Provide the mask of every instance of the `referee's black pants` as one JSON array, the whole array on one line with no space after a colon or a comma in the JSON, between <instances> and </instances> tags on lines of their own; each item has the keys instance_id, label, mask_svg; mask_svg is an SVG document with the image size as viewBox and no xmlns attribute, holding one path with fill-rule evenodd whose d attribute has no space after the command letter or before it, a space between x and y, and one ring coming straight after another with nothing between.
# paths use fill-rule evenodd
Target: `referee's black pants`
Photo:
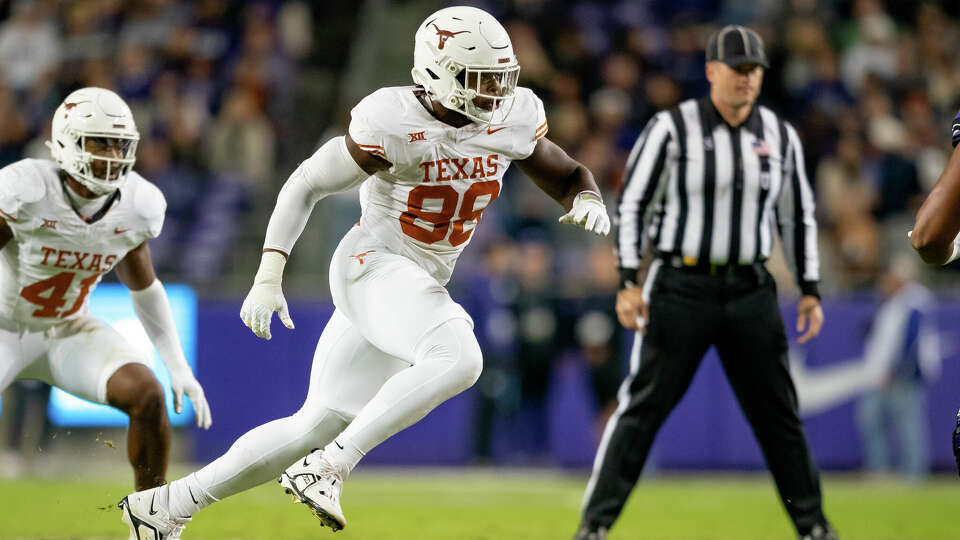
<instances>
[{"instance_id":1,"label":"referee's black pants","mask_svg":"<svg viewBox=\"0 0 960 540\"><path fill-rule=\"evenodd\" d=\"M706 351L712 345L717 347L724 371L760 445L783 504L800 534L807 534L815 524L826 522L822 513L819 477L809 452L799 415L795 389L788 368L787 341L772 277L762 265L719 268L719 272L677 268L662 260L654 261L645 287L649 287L649 319L645 335L637 334L631 358L631 370L621 388L619 407L607 423L584 499L582 525L592 529L613 525L639 477L657 430L686 391Z\"/></svg>"}]
</instances>

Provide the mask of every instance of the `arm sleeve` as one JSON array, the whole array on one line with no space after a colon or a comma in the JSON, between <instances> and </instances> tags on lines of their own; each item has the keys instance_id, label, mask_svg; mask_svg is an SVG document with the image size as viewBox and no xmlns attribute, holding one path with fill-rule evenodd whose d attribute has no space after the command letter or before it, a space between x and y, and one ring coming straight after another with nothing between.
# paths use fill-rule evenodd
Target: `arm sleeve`
<instances>
[{"instance_id":1,"label":"arm sleeve","mask_svg":"<svg viewBox=\"0 0 960 540\"><path fill-rule=\"evenodd\" d=\"M814 196L807 177L802 146L795 129L787 123L782 123L781 128L781 137L785 137L784 179L777 206L778 224L786 258L795 275L802 294L819 297L819 265L817 231Z\"/></svg>"},{"instance_id":2,"label":"arm sleeve","mask_svg":"<svg viewBox=\"0 0 960 540\"><path fill-rule=\"evenodd\" d=\"M167 367L169 371L190 369L186 362L176 329L172 312L166 292L161 282L156 279L148 287L135 291L131 290L130 293L135 311L145 330Z\"/></svg>"},{"instance_id":3,"label":"arm sleeve","mask_svg":"<svg viewBox=\"0 0 960 540\"><path fill-rule=\"evenodd\" d=\"M616 216L618 265L621 277L621 289L628 281L637 284L637 274L645 246L644 227L647 212L658 191L663 180L669 143L672 137L670 126L672 122L665 113L659 113L650 120L637 140L626 162L623 184Z\"/></svg>"},{"instance_id":4,"label":"arm sleeve","mask_svg":"<svg viewBox=\"0 0 960 540\"><path fill-rule=\"evenodd\" d=\"M345 137L341 136L328 141L292 173L281 189L267 228L264 248L279 250L288 255L303 230L315 204L326 196L347 190L365 180L369 175L360 167L349 153L346 146Z\"/></svg>"}]
</instances>

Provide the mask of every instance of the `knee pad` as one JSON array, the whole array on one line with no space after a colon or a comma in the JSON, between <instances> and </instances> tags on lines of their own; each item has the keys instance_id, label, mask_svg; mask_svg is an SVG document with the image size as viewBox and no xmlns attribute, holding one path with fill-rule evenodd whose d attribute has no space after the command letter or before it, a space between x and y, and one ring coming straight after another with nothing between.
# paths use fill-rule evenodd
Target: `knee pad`
<instances>
[{"instance_id":1,"label":"knee pad","mask_svg":"<svg viewBox=\"0 0 960 540\"><path fill-rule=\"evenodd\" d=\"M415 356L417 365L430 364L437 364L438 370L443 370L445 378L454 393L458 393L472 386L477 380L482 370L482 355L478 342L468 321L464 319L452 319L439 325L424 336L418 345Z\"/></svg>"}]
</instances>

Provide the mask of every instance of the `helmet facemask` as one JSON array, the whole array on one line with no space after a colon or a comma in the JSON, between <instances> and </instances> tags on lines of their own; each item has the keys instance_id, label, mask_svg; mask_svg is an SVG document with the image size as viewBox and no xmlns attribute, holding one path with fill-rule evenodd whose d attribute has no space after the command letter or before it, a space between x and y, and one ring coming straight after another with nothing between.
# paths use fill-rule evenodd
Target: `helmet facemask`
<instances>
[{"instance_id":1,"label":"helmet facemask","mask_svg":"<svg viewBox=\"0 0 960 540\"><path fill-rule=\"evenodd\" d=\"M453 95L461 99L464 106L456 109L472 120L486 124L498 124L504 122L512 109L514 101L520 65L514 65L503 68L474 67L468 66L464 67L456 77L460 87L454 90Z\"/></svg>"},{"instance_id":2,"label":"helmet facemask","mask_svg":"<svg viewBox=\"0 0 960 540\"><path fill-rule=\"evenodd\" d=\"M105 195L123 186L135 162L137 139L132 137L119 137L113 134L108 136L87 134L82 134L77 137L77 147L75 166L67 170L75 179L96 195Z\"/></svg>"}]
</instances>

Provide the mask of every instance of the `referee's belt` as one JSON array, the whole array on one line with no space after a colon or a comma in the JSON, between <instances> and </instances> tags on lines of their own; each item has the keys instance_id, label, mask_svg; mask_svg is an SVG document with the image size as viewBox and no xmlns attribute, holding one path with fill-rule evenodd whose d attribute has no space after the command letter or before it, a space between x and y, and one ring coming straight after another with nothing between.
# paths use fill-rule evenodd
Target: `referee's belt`
<instances>
[{"instance_id":1,"label":"referee's belt","mask_svg":"<svg viewBox=\"0 0 960 540\"><path fill-rule=\"evenodd\" d=\"M748 264L739 264L729 263L721 264L706 262L702 262L696 258L692 257L668 253L661 253L657 256L663 261L665 265L681 270L686 273L719 276L742 276L757 277L763 269L763 264L759 262Z\"/></svg>"}]
</instances>

